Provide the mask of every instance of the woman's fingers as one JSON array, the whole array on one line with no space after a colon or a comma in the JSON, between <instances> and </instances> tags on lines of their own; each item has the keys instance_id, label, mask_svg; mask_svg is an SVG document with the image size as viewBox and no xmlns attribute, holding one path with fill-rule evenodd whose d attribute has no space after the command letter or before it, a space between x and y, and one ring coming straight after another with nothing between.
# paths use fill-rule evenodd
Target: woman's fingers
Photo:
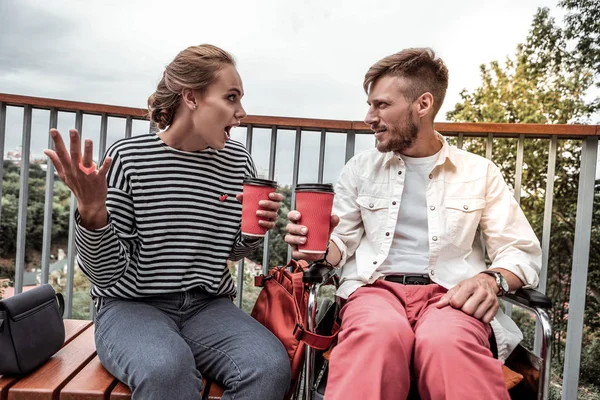
<instances>
[{"instance_id":1,"label":"woman's fingers","mask_svg":"<svg viewBox=\"0 0 600 400\"><path fill-rule=\"evenodd\" d=\"M106 157L98 170L98 174L104 176L107 174L109 169L112 164L112 158L110 157Z\"/></svg>"},{"instance_id":2,"label":"woman's fingers","mask_svg":"<svg viewBox=\"0 0 600 400\"><path fill-rule=\"evenodd\" d=\"M81 161L81 146L79 134L77 130L72 129L69 131L70 135L70 146L71 168L74 170L79 168L79 164Z\"/></svg>"},{"instance_id":3,"label":"woman's fingers","mask_svg":"<svg viewBox=\"0 0 600 400\"><path fill-rule=\"evenodd\" d=\"M62 180L64 176L64 168L56 152L48 149L46 149L45 151L44 149L44 154L50 159L55 168L58 175L61 179Z\"/></svg>"},{"instance_id":4,"label":"woman's fingers","mask_svg":"<svg viewBox=\"0 0 600 400\"><path fill-rule=\"evenodd\" d=\"M51 129L50 132L54 145L54 152L59 160L63 168L63 170L70 169L71 165L71 158L67 150L61 135L57 129Z\"/></svg>"},{"instance_id":5,"label":"woman's fingers","mask_svg":"<svg viewBox=\"0 0 600 400\"><path fill-rule=\"evenodd\" d=\"M82 162L83 166L87 168L91 167L93 164L93 143L90 139L86 139L84 142L84 150Z\"/></svg>"}]
</instances>

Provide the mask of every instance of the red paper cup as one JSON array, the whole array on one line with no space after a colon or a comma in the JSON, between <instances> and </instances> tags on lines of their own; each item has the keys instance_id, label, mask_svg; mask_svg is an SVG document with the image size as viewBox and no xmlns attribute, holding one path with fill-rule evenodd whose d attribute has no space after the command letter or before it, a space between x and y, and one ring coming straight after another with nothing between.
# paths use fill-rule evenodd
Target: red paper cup
<instances>
[{"instance_id":1,"label":"red paper cup","mask_svg":"<svg viewBox=\"0 0 600 400\"><path fill-rule=\"evenodd\" d=\"M305 253L322 253L326 251L330 233L330 224L334 195L333 184L298 184L295 189L296 199L296 208L301 214L300 224L306 226L308 230L305 243L298 246L298 250Z\"/></svg>"},{"instance_id":2,"label":"red paper cup","mask_svg":"<svg viewBox=\"0 0 600 400\"><path fill-rule=\"evenodd\" d=\"M259 207L259 201L264 200L269 200L269 194L277 190L277 184L275 181L248 177L244 179L243 186L242 220L241 225L241 233L247 236L264 237L267 231L267 229L259 225L260 218L255 214L262 207Z\"/></svg>"}]
</instances>

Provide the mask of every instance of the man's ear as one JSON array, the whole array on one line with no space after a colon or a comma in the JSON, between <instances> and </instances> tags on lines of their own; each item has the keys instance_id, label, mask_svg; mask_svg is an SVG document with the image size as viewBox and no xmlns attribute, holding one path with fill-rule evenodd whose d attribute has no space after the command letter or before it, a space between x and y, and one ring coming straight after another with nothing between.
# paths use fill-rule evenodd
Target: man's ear
<instances>
[{"instance_id":1,"label":"man's ear","mask_svg":"<svg viewBox=\"0 0 600 400\"><path fill-rule=\"evenodd\" d=\"M433 95L428 92L424 92L417 100L417 104L418 108L417 110L419 117L423 118L433 113L434 101Z\"/></svg>"},{"instance_id":2,"label":"man's ear","mask_svg":"<svg viewBox=\"0 0 600 400\"><path fill-rule=\"evenodd\" d=\"M197 102L196 95L194 91L190 89L183 89L182 94L182 99L184 103L190 110L194 110L197 106Z\"/></svg>"}]
</instances>

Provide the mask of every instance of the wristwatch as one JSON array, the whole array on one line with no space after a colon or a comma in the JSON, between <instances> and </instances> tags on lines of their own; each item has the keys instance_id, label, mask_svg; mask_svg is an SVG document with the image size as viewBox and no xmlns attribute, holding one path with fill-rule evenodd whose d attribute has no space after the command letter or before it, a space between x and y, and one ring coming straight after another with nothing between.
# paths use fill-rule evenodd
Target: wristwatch
<instances>
[{"instance_id":1,"label":"wristwatch","mask_svg":"<svg viewBox=\"0 0 600 400\"><path fill-rule=\"evenodd\" d=\"M481 272L481 273L489 275L494 277L499 290L498 296L505 296L509 291L509 287L508 283L505 278L500 272L488 270L486 270Z\"/></svg>"}]
</instances>

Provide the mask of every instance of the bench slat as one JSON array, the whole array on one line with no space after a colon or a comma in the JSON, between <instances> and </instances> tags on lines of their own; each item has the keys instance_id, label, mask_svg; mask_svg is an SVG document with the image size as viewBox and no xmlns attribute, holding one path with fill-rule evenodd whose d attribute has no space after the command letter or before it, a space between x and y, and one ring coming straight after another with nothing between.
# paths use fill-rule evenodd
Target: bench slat
<instances>
[{"instance_id":1,"label":"bench slat","mask_svg":"<svg viewBox=\"0 0 600 400\"><path fill-rule=\"evenodd\" d=\"M102 365L97 355L61 390L60 396L60 400L104 400L118 382Z\"/></svg>"},{"instance_id":2,"label":"bench slat","mask_svg":"<svg viewBox=\"0 0 600 400\"><path fill-rule=\"evenodd\" d=\"M69 343L74 338L78 336L78 335L92 324L92 321L76 320L72 320L68 319L64 320L65 330L65 344ZM6 400L8 395L8 389L12 386L18 381L20 377L8 376L0 376L0 400Z\"/></svg>"},{"instance_id":3,"label":"bench slat","mask_svg":"<svg viewBox=\"0 0 600 400\"><path fill-rule=\"evenodd\" d=\"M84 331L92 325L92 321L84 320L77 320L67 319L64 320L65 330L65 345L67 344Z\"/></svg>"},{"instance_id":4,"label":"bench slat","mask_svg":"<svg viewBox=\"0 0 600 400\"><path fill-rule=\"evenodd\" d=\"M85 331L76 337L52 357L47 363L31 374L22 379L9 389L8 400L51 400L57 395L59 390L92 359L95 354L94 331L93 327L88 327Z\"/></svg>"},{"instance_id":5,"label":"bench slat","mask_svg":"<svg viewBox=\"0 0 600 400\"><path fill-rule=\"evenodd\" d=\"M210 387L208 399L211 400L220 400L223 394L224 390L220 385L214 382L213 382ZM203 380L203 383L206 384L206 380ZM203 392L202 390L201 395Z\"/></svg>"},{"instance_id":6,"label":"bench slat","mask_svg":"<svg viewBox=\"0 0 600 400\"><path fill-rule=\"evenodd\" d=\"M126 385L121 382L119 382L115 387L111 393L110 398L110 400L130 400L131 398L131 394L130 390Z\"/></svg>"},{"instance_id":7,"label":"bench slat","mask_svg":"<svg viewBox=\"0 0 600 400\"><path fill-rule=\"evenodd\" d=\"M115 387L111 393L110 400L131 400L131 394L130 389L126 385L121 382L119 382ZM216 383L212 383L209 394L209 400L220 400L223 393L223 388ZM77 400L87 400L87 398L77 397ZM206 385L206 380L203 378L203 384ZM202 395L202 392L199 394Z\"/></svg>"}]
</instances>

